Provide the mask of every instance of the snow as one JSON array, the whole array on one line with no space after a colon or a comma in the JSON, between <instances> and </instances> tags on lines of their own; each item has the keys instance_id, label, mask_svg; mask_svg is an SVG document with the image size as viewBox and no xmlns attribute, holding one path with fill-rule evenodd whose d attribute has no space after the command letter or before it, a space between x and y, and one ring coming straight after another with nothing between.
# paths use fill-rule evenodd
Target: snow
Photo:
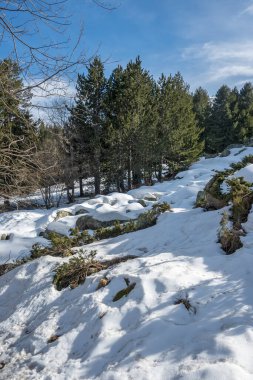
<instances>
[{"instance_id":1,"label":"snow","mask_svg":"<svg viewBox=\"0 0 253 380\"><path fill-rule=\"evenodd\" d=\"M234 174L234 177L239 178L239 177L243 177L245 180L246 181L250 183L253 183L253 164L250 164L245 167L241 169Z\"/></svg>"},{"instance_id":2,"label":"snow","mask_svg":"<svg viewBox=\"0 0 253 380\"><path fill-rule=\"evenodd\" d=\"M52 284L56 264L69 260L47 256L27 263L0 277L0 362L7 363L0 373L0 379L63 379L140 380L163 379L208 380L219 379L244 380L253 379L253 300L252 296L253 274L253 211L244 226L248 234L242 238L244 246L234 254L226 256L217 243L217 233L223 210L205 212L201 209L193 208L197 192L203 188L217 170L228 168L230 163L239 161L245 156L253 153L253 148L248 148L237 156L239 149L233 149L228 157L208 159L202 159L185 172L179 173L175 180L133 190L127 194L113 194L99 197L68 208L73 215L54 222L57 210L19 211L0 215L0 233L13 233L12 240L0 241L0 252L11 249L19 254L17 247L12 248L16 239L20 239L20 244L38 239L39 232L52 223L62 222L66 230L78 216L74 214L81 208L96 216L100 213L106 219L118 215L133 217L146 210L136 200L150 193L159 198L159 202L167 201L172 204L173 212L167 212L160 216L157 224L147 229L90 244L83 249L96 249L100 258L106 259L118 256L137 255L136 259L127 261L87 278L84 284L73 290L67 289L58 292ZM115 294L125 286L124 277L137 284L132 292L117 302L112 301ZM178 299L187 297L196 311L187 311L183 304L174 304ZM106 274L111 280L107 287L96 290L99 280ZM48 345L47 340L56 333L60 338Z\"/></svg>"}]
</instances>

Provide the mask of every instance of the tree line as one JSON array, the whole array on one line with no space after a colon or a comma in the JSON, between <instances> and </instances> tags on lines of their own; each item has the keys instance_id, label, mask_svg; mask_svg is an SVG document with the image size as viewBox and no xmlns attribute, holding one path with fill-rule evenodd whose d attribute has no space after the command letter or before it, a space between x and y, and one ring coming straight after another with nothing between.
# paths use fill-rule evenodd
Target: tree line
<instances>
[{"instance_id":1,"label":"tree line","mask_svg":"<svg viewBox=\"0 0 253 380\"><path fill-rule=\"evenodd\" d=\"M104 64L98 55L87 66L85 72L78 75L76 85L76 94L74 102L58 111L68 115L50 123L34 120L29 111L29 106L32 96L31 91L21 91L24 87L21 78L21 73L17 63L10 60L0 61L0 196L8 200L9 196L26 194L36 189L40 189L48 207L52 205L52 187L67 191L69 201L73 201L75 183L79 181L80 195L84 195L83 182L88 180L92 183L95 194L115 190L123 192L143 184L151 185L155 181L160 181L173 177L178 171L186 169L203 153L220 153L228 144L248 142L253 136L253 88L251 83L246 83L239 92L238 88L231 89L225 85L220 88L214 98L210 98L206 90L200 87L193 94L180 73L166 76L163 73L157 81L143 66L139 56L124 67L118 65L107 79L105 75Z\"/></svg>"}]
</instances>

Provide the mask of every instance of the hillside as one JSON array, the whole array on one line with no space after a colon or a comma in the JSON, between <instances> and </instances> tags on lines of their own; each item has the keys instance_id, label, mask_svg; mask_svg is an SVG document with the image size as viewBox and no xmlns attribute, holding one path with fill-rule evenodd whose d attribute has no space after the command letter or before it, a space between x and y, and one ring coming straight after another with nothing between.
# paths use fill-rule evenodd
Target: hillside
<instances>
[{"instance_id":1,"label":"hillside","mask_svg":"<svg viewBox=\"0 0 253 380\"><path fill-rule=\"evenodd\" d=\"M198 192L203 189L217 171L228 169L232 163L239 162L245 157L253 154L253 148L248 147L244 149L234 148L227 157L202 158L186 171L178 174L176 179L149 187L141 187L124 194L116 193L106 196L100 196L62 209L67 212L60 217L59 210L47 210L17 211L0 214L0 236L9 234L9 240L0 240L0 265L28 256L34 243L51 244L42 234L46 229L69 237L69 229L75 227L78 219L86 214L101 222L118 220L126 222L135 219L157 202L171 204L172 212L167 211L160 215L155 225L141 230L94 242L75 250L97 251L96 260L109 260L130 255L137 256L129 260L113 265L86 278L85 282L72 289L68 287L59 291L53 284L56 266L69 261L69 257L44 256L21 265L0 277L0 379L43 379L47 380L84 379L120 380L137 379L182 379L186 380L209 379L253 379L253 300L252 296L253 280L253 213L249 213L247 222L243 224L244 234L241 238L243 246L231 255L226 255L218 242L218 233L223 213L229 210L229 206L213 211L194 207ZM244 176L248 182L253 182L252 166L250 164L230 177ZM115 301L115 294L133 285L128 294ZM107 286L97 289L101 279L109 279Z\"/></svg>"}]
</instances>

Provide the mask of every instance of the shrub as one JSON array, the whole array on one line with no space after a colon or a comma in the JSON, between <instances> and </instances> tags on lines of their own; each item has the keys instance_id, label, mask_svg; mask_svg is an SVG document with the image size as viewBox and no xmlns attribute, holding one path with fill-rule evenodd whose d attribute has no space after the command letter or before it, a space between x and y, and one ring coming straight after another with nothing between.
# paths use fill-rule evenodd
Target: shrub
<instances>
[{"instance_id":1,"label":"shrub","mask_svg":"<svg viewBox=\"0 0 253 380\"><path fill-rule=\"evenodd\" d=\"M75 234L70 237L60 235L54 232L49 232L48 236L51 241L51 247L45 247L38 244L33 245L31 253L31 258L34 259L47 255L65 257L73 255L71 248L85 245L94 242L95 238L86 231L79 232L79 230L75 229Z\"/></svg>"},{"instance_id":2,"label":"shrub","mask_svg":"<svg viewBox=\"0 0 253 380\"><path fill-rule=\"evenodd\" d=\"M234 253L237 249L241 248L243 245L240 238L240 232L237 230L233 229L229 229L225 227L223 228L222 228L219 234L219 241L221 245L222 248L226 254L230 254Z\"/></svg>"},{"instance_id":3,"label":"shrub","mask_svg":"<svg viewBox=\"0 0 253 380\"><path fill-rule=\"evenodd\" d=\"M56 273L53 280L53 284L55 285L57 290L61 290L66 287L70 286L72 289L85 282L86 277L118 264L122 262L136 258L136 256L128 255L129 256L118 257L111 260L99 261L95 259L96 253L98 253L94 250L89 252L85 251L77 256L71 257L69 261L61 265L56 268ZM107 284L111 281L106 278L103 278L108 280Z\"/></svg>"},{"instance_id":4,"label":"shrub","mask_svg":"<svg viewBox=\"0 0 253 380\"><path fill-rule=\"evenodd\" d=\"M68 262L61 265L57 268L56 273L54 277L53 282L57 290L61 290L69 286L73 289L74 288L81 284L85 281L86 277L103 269L104 269L103 265L99 261L95 260L96 251L91 251L88 255L87 252L84 257L80 255L73 257Z\"/></svg>"}]
</instances>

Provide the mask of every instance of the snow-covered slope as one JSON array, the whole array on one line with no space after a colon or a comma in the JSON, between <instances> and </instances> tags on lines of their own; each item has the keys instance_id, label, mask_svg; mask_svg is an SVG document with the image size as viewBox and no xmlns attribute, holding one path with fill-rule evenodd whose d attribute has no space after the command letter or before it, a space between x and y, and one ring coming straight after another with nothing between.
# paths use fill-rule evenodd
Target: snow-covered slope
<instances>
[{"instance_id":1,"label":"snow-covered slope","mask_svg":"<svg viewBox=\"0 0 253 380\"><path fill-rule=\"evenodd\" d=\"M156 225L147 229L91 244L84 249L97 249L99 259L131 254L139 257L87 278L84 284L74 289L56 290L52 284L56 264L69 260L47 256L18 267L0 278L0 344L2 368L0 372L0 379L100 379L105 380L120 379L188 379L217 379L244 380L253 379L253 252L253 212L244 227L248 234L242 238L244 246L233 255L226 256L217 243L217 231L223 210L204 212L193 207L197 192L205 186L216 170L222 170L229 167L230 163L239 161L245 156L253 153L253 148L248 148L239 155L239 149L232 149L230 156L222 158L202 159L185 172L179 174L176 180L134 190L127 195L114 194L70 207L73 215L80 206L97 214L102 208L103 219L111 218L112 212L133 217L146 210L135 201L150 193L171 204L174 212L161 215ZM57 213L53 211L16 212L1 214L1 233L13 233L11 240L0 242L0 254L6 258L6 251L13 249L16 255L20 254L18 246L28 249L38 237L39 232L54 220ZM116 302L112 301L115 294L125 286L124 277L137 284L129 295ZM96 290L99 280L106 274L112 280L107 287ZM193 310L187 311L183 304L174 304L179 298L188 298L193 306ZM52 335L59 335L59 339L52 343L47 342Z\"/></svg>"}]
</instances>

